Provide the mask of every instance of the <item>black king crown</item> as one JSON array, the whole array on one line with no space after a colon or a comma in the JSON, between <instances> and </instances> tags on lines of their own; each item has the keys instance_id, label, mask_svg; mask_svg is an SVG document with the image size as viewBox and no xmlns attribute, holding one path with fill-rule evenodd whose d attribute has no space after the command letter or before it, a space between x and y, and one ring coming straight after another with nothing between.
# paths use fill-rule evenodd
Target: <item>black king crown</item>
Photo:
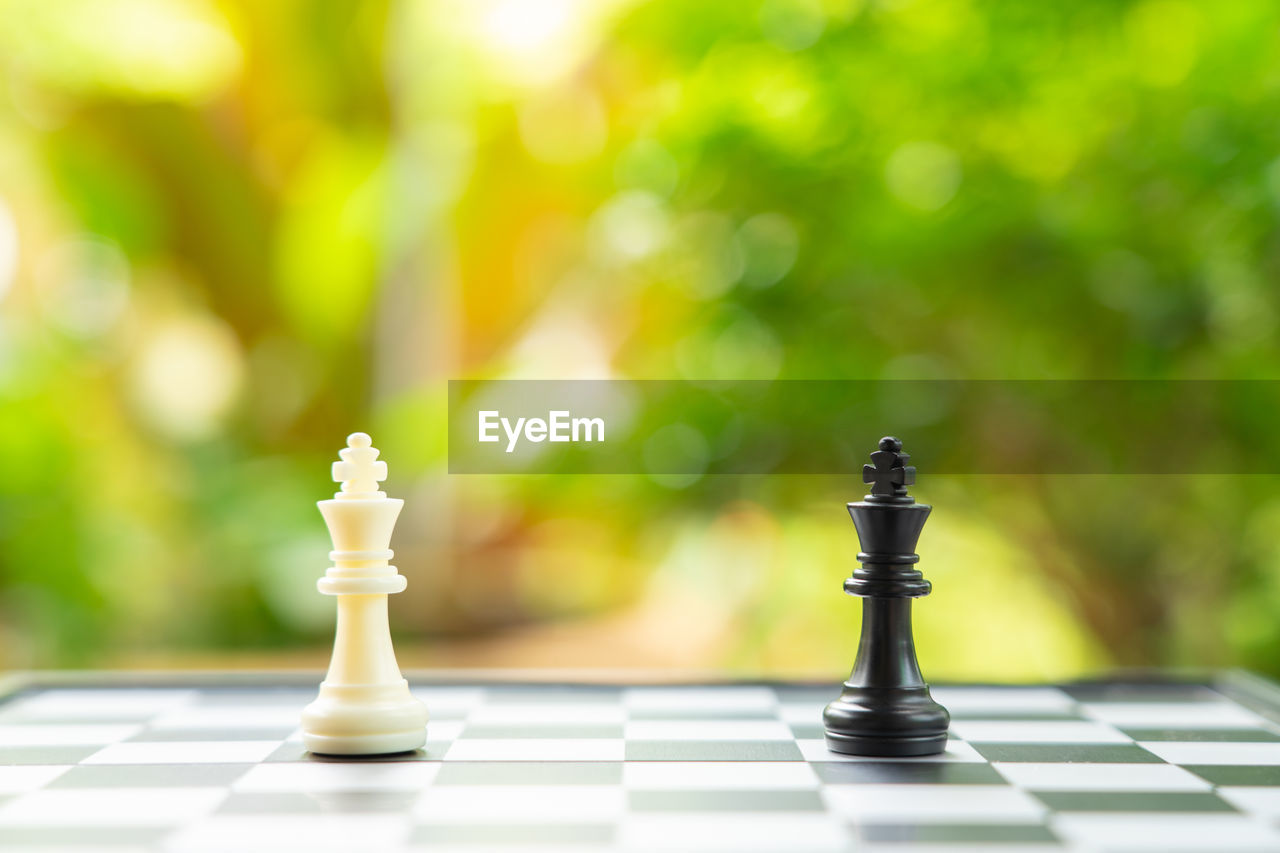
<instances>
[{"instance_id":1,"label":"black king crown","mask_svg":"<svg viewBox=\"0 0 1280 853\"><path fill-rule=\"evenodd\" d=\"M857 558L862 565L843 583L846 593L863 598L863 618L857 659L839 697L825 708L824 721L828 748L840 753L876 756L909 756L941 753L946 746L949 713L933 700L919 670L911 627L911 599L929 594L931 585L914 566L920 560L914 550L932 507L914 502L906 487L915 483L915 470L897 438L884 437L863 471L863 482L871 484L871 492L862 501L847 504L863 549Z\"/></svg>"}]
</instances>

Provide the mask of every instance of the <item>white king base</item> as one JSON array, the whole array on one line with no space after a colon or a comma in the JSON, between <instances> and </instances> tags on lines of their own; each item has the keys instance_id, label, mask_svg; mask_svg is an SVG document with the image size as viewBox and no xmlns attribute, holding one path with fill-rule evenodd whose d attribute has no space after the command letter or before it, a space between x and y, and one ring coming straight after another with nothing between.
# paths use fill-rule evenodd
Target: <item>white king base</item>
<instances>
[{"instance_id":1,"label":"white king base","mask_svg":"<svg viewBox=\"0 0 1280 853\"><path fill-rule=\"evenodd\" d=\"M406 581L389 562L394 553L387 546L404 501L388 498L377 486L387 476L385 462L377 461L378 451L365 433L354 433L333 468L333 478L343 484L340 494L317 503L331 534L335 550L329 555L335 564L317 584L322 593L337 596L337 627L332 661L316 700L302 712L303 745L314 753L342 755L373 755L414 750L425 745L427 708L411 695L394 656L387 614L387 595L405 590Z\"/></svg>"}]
</instances>

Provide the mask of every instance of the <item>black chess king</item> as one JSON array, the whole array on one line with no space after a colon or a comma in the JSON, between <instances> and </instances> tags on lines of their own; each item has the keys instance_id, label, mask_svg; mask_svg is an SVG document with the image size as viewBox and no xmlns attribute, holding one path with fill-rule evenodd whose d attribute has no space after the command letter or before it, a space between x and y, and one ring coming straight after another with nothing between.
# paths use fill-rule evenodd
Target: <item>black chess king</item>
<instances>
[{"instance_id":1,"label":"black chess king","mask_svg":"<svg viewBox=\"0 0 1280 853\"><path fill-rule=\"evenodd\" d=\"M837 753L868 756L917 756L941 753L947 744L949 712L932 699L918 665L911 624L911 599L927 595L932 587L915 566L920 557L914 551L931 507L916 503L906 490L915 480L915 470L897 438L884 437L863 471L863 482L872 484L871 493L848 507L863 549L856 557L861 565L844 583L845 593L863 598L862 627L856 661L839 697L828 705L823 714L827 746Z\"/></svg>"}]
</instances>

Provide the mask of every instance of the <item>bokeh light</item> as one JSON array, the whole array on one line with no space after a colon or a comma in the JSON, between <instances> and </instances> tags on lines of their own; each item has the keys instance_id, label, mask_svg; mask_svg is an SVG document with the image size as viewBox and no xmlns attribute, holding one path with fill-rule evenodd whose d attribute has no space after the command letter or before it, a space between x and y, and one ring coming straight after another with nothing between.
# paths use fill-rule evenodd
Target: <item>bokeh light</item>
<instances>
[{"instance_id":1,"label":"bokeh light","mask_svg":"<svg viewBox=\"0 0 1280 853\"><path fill-rule=\"evenodd\" d=\"M368 429L392 468L387 490L408 502L393 544L410 589L391 603L402 661L410 665L623 666L833 677L850 663L859 611L840 591L859 547L844 507L864 486L836 476L730 477L697 473L740 448L742 420L713 428L692 411L644 411L624 396L598 402L623 425L658 423L632 477L557 474L449 475L448 379L761 379L1273 379L1280 368L1280 130L1280 7L1262 0L1028 4L935 0L454 0L366 4L183 0L0 0L0 544L0 666L323 665L332 614L313 586L329 550L314 502L333 492L328 465L345 434ZM1273 477L942 477L920 458L919 497L936 506L919 548L936 591L917 610L917 637L931 678L1048 679L1116 665L1247 666L1280 675L1280 518ZM885 415L904 426L944 424L982 443L1018 440L999 415L945 395ZM1257 446L1205 450L1273 458L1275 429L1244 410ZM1090 448L1087 413L1060 426ZM785 455L786 434L750 453ZM1153 413L1178 430L1180 412Z\"/></svg>"}]
</instances>

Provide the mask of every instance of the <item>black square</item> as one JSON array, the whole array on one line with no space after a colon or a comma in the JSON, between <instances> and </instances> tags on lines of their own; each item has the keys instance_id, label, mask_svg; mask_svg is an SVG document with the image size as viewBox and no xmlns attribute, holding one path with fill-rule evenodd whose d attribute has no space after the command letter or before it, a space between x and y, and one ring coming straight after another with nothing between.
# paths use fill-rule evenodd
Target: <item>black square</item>
<instances>
[{"instance_id":1,"label":"black square","mask_svg":"<svg viewBox=\"0 0 1280 853\"><path fill-rule=\"evenodd\" d=\"M1079 722L1090 721L1083 714L1071 711L1012 709L1007 710L991 709L981 709L967 710L962 709L950 712L952 720L957 722L978 721L1054 722Z\"/></svg>"},{"instance_id":2,"label":"black square","mask_svg":"<svg viewBox=\"0 0 1280 853\"><path fill-rule=\"evenodd\" d=\"M1216 786L1262 786L1267 787L1280 786L1280 766L1270 765L1196 765L1183 768Z\"/></svg>"},{"instance_id":3,"label":"black square","mask_svg":"<svg viewBox=\"0 0 1280 853\"><path fill-rule=\"evenodd\" d=\"M1058 840L1046 825L1035 824L867 824L858 828L863 840L877 843L985 845L1014 844L1056 844Z\"/></svg>"},{"instance_id":4,"label":"black square","mask_svg":"<svg viewBox=\"0 0 1280 853\"><path fill-rule=\"evenodd\" d=\"M974 749L990 762L1073 763L1163 763L1160 758L1135 744L1064 744L1021 743L1017 744L974 744Z\"/></svg>"},{"instance_id":5,"label":"black square","mask_svg":"<svg viewBox=\"0 0 1280 853\"><path fill-rule=\"evenodd\" d=\"M1078 702L1091 703L1119 702L1124 703L1138 702L1151 703L1221 702L1224 696L1203 684L1156 682L1145 683L1137 682L1097 682L1065 685L1059 688Z\"/></svg>"},{"instance_id":6,"label":"black square","mask_svg":"<svg viewBox=\"0 0 1280 853\"><path fill-rule=\"evenodd\" d=\"M1089 812L1236 812L1235 808L1212 792L1204 791L1188 792L1182 791L1149 792L1131 791L1057 791L1032 793L1051 809L1058 812L1082 811Z\"/></svg>"},{"instance_id":7,"label":"black square","mask_svg":"<svg viewBox=\"0 0 1280 853\"><path fill-rule=\"evenodd\" d=\"M779 685L774 688L780 703L799 705L812 705L815 709L815 713L820 713L821 709L839 695L839 684L828 686Z\"/></svg>"},{"instance_id":8,"label":"black square","mask_svg":"<svg viewBox=\"0 0 1280 853\"><path fill-rule=\"evenodd\" d=\"M1125 727L1120 730L1136 741L1212 742L1280 742L1280 734L1259 728L1221 728L1199 729L1159 728L1131 728Z\"/></svg>"},{"instance_id":9,"label":"black square","mask_svg":"<svg viewBox=\"0 0 1280 853\"><path fill-rule=\"evenodd\" d=\"M76 764L101 749L102 745L76 746L67 746L47 745L45 746L9 746L0 748L0 766L7 765L65 765Z\"/></svg>"},{"instance_id":10,"label":"black square","mask_svg":"<svg viewBox=\"0 0 1280 853\"><path fill-rule=\"evenodd\" d=\"M226 741L283 741L295 730L296 726L284 726L268 728L239 728L231 727L218 729L206 728L191 729L185 728L146 728L127 739L127 742L203 742Z\"/></svg>"},{"instance_id":11,"label":"black square","mask_svg":"<svg viewBox=\"0 0 1280 853\"><path fill-rule=\"evenodd\" d=\"M811 765L821 781L828 785L849 784L963 784L1006 785L1006 781L990 764L962 762L927 762L916 763L905 761L884 762L869 761L865 762L815 762Z\"/></svg>"},{"instance_id":12,"label":"black square","mask_svg":"<svg viewBox=\"0 0 1280 853\"><path fill-rule=\"evenodd\" d=\"M172 826L62 826L0 827L0 849L50 846L55 848L72 847L83 849L107 849L111 846L148 847L155 845L166 835L174 831Z\"/></svg>"}]
</instances>

